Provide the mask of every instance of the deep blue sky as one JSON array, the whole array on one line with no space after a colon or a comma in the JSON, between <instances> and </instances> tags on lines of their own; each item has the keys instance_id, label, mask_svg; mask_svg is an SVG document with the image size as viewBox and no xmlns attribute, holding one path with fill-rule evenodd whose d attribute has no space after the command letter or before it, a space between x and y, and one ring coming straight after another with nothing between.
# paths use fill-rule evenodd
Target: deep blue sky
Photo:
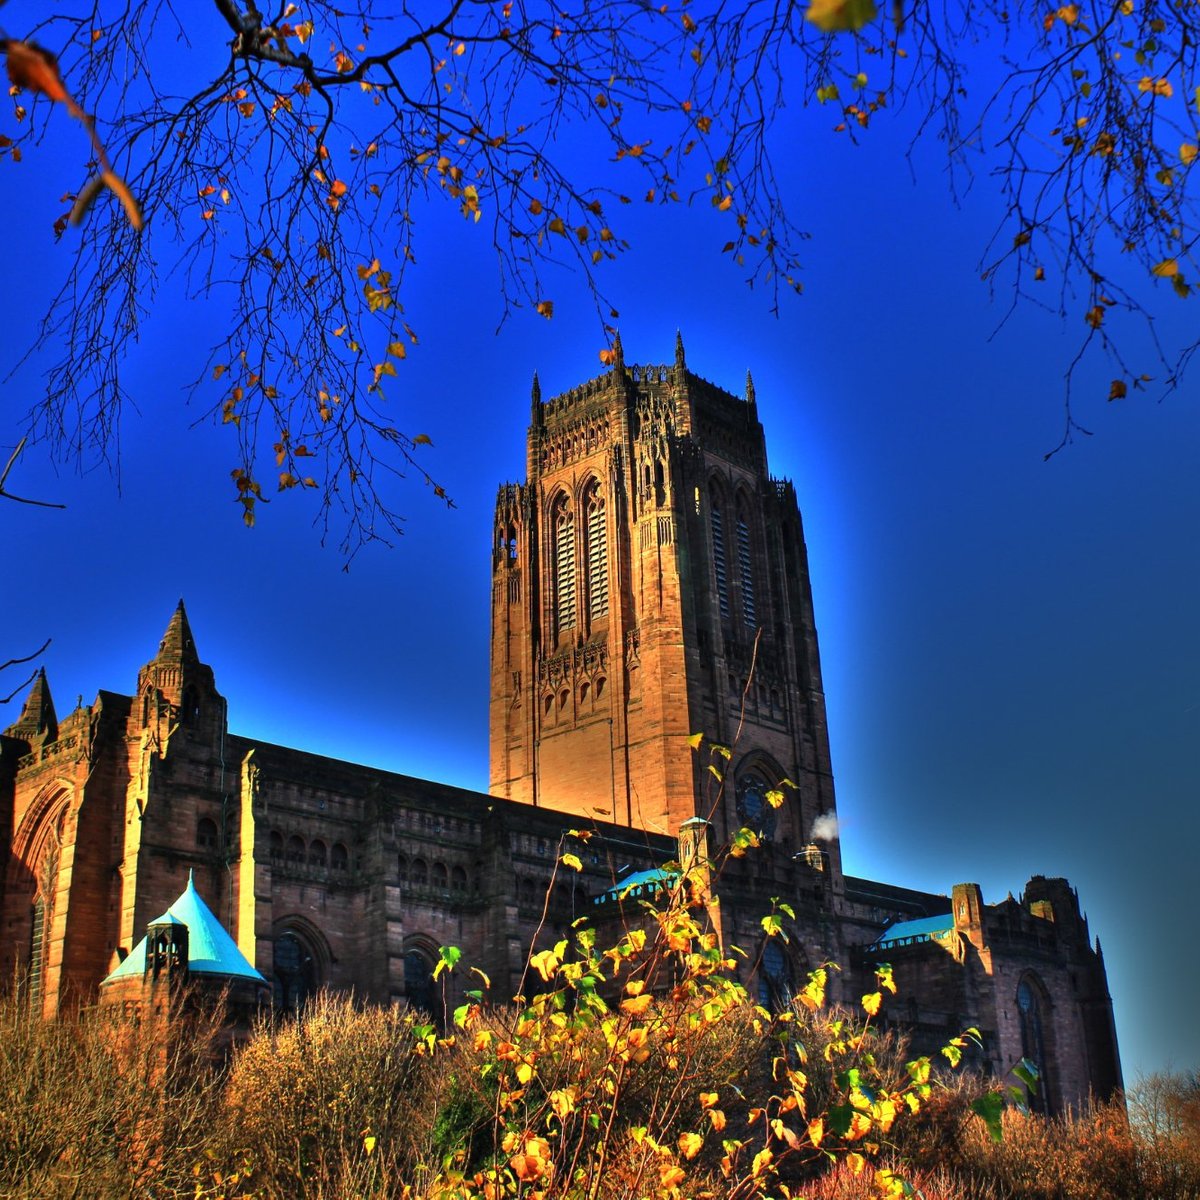
<instances>
[{"instance_id":1,"label":"deep blue sky","mask_svg":"<svg viewBox=\"0 0 1200 1200\"><path fill-rule=\"evenodd\" d=\"M905 162L903 128L881 121L860 148L784 121L777 142L796 219L810 231L802 298L784 300L778 319L719 252L728 232L712 209L637 209L625 229L634 249L601 278L617 308L628 361L669 361L679 327L691 369L737 392L752 368L773 472L795 480L806 521L847 871L938 891L974 879L995 902L1037 873L1069 876L1105 949L1128 1081L1142 1071L1200 1065L1193 882L1200 788L1194 750L1200 717L1200 485L1194 379L1163 399L1156 390L1108 405L1109 365L1088 361L1078 384L1080 418L1096 432L1044 463L1061 430L1062 377L1084 325L1027 308L993 336L1005 305L990 301L976 262L1000 210L984 176L956 208L935 145ZM457 503L449 512L415 482L405 498L409 531L395 550L363 552L346 573L335 548L322 549L307 496L274 500L253 531L242 528L227 477L237 455L225 429L192 425L182 386L197 373L221 312L181 301L175 282L165 278L130 376L139 407L124 423L120 493L107 472L57 474L35 447L10 478L11 490L67 503L66 512L3 504L2 658L54 637L45 661L60 715L101 687L128 692L183 595L203 659L213 666L236 732L473 788L486 788L489 536L496 484L522 477L530 377L537 368L547 397L599 373L600 332L578 281L560 279L553 321L520 312L503 325L484 228L423 212L426 270L411 277L405 310L422 337L401 367L400 425L433 438L430 467ZM82 162L82 135L60 115L40 160L0 164L0 210L7 235L2 308L6 369L27 345L65 259L49 228ZM0 447L11 447L39 383L29 368L5 385ZM1166 296L1160 328L1186 333L1191 307Z\"/></svg>"}]
</instances>

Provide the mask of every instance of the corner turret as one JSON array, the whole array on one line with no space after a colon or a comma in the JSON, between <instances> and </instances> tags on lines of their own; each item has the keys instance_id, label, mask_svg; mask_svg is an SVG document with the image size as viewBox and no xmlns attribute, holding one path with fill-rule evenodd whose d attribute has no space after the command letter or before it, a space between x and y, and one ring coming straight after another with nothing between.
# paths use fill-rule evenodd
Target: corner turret
<instances>
[{"instance_id":1,"label":"corner turret","mask_svg":"<svg viewBox=\"0 0 1200 1200\"><path fill-rule=\"evenodd\" d=\"M21 714L16 722L3 731L5 735L35 745L42 745L58 740L58 724L50 691L44 668L39 668Z\"/></svg>"},{"instance_id":2,"label":"corner turret","mask_svg":"<svg viewBox=\"0 0 1200 1200\"><path fill-rule=\"evenodd\" d=\"M531 422L535 427L541 425L543 419L541 390L538 374L535 369L533 376L531 391Z\"/></svg>"},{"instance_id":3,"label":"corner turret","mask_svg":"<svg viewBox=\"0 0 1200 1200\"><path fill-rule=\"evenodd\" d=\"M143 729L163 718L167 721L167 731L179 725L213 729L224 719L211 668L200 661L182 598L167 625L156 655L138 672L137 697Z\"/></svg>"}]
</instances>

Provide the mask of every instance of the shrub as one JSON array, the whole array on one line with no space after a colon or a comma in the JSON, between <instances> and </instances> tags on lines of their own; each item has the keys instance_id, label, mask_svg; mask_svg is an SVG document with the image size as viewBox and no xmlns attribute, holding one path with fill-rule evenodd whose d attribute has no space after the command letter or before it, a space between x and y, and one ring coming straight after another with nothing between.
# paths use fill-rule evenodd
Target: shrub
<instances>
[{"instance_id":1,"label":"shrub","mask_svg":"<svg viewBox=\"0 0 1200 1200\"><path fill-rule=\"evenodd\" d=\"M235 1053L224 1095L224 1111L211 1147L212 1177L241 1174L243 1189L266 1197L327 1197L386 1193L412 1174L428 1148L434 1120L419 1101L431 1084L424 1042L415 1035L413 1016L398 1009L356 1007L350 999L320 995L296 1019L275 1025L261 1021L249 1042Z\"/></svg>"}]
</instances>

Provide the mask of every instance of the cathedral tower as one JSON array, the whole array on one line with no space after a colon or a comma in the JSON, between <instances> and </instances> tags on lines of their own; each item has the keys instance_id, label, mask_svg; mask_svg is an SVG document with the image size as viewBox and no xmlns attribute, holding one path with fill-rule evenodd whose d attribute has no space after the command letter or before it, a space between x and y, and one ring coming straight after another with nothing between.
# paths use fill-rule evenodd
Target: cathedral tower
<instances>
[{"instance_id":1,"label":"cathedral tower","mask_svg":"<svg viewBox=\"0 0 1200 1200\"><path fill-rule=\"evenodd\" d=\"M657 832L673 833L697 814L712 820L721 841L747 825L789 854L824 852L839 876L832 779L805 542L793 484L770 478L753 383L740 398L689 372L678 336L673 363L628 366L617 338L611 371L544 403L534 376L525 484L503 484L497 500L493 554L490 790L500 796ZM730 760L709 751L708 742L733 748ZM688 743L695 732L708 740L698 753ZM786 798L777 810L770 801L778 788ZM709 764L725 777L720 786Z\"/></svg>"}]
</instances>

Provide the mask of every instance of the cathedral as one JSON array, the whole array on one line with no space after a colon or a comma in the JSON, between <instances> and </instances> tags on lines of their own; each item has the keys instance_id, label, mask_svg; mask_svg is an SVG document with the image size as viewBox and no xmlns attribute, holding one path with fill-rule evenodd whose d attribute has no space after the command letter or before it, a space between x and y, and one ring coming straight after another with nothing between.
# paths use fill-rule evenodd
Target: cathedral
<instances>
[{"instance_id":1,"label":"cathedral","mask_svg":"<svg viewBox=\"0 0 1200 1200\"><path fill-rule=\"evenodd\" d=\"M629 365L617 340L608 371L545 401L534 376L524 481L499 486L492 534L490 793L477 793L258 741L230 731L216 677L199 655L182 601L129 693L105 691L59 720L45 674L37 675L19 718L0 735L0 974L20 973L47 1016L126 991L172 948L188 958L186 923L217 969L259 987L258 1001L291 1011L318 988L350 990L366 1000L440 1010L459 1001L457 975L434 977L440 949L451 945L490 976L497 998L519 993L529 953L555 942L582 918L604 928L631 901L666 885L689 854L712 860L720 937L743 950L742 982L766 1005L780 1004L813 967L834 960L833 998L855 1003L879 962L891 962L900 992L889 1015L923 1052L972 1025L984 1035L976 1065L1002 1075L1024 1057L1038 1064L1042 1083L1034 1102L1052 1112L1115 1092L1122 1080L1103 958L1067 880L1034 876L1019 897L988 905L974 883L937 895L844 874L803 524L792 483L771 477L751 378L738 396L691 373L680 338L671 363ZM765 938L761 919L778 899L787 902L786 938ZM563 871L558 862L569 851L583 868Z\"/></svg>"}]
</instances>

